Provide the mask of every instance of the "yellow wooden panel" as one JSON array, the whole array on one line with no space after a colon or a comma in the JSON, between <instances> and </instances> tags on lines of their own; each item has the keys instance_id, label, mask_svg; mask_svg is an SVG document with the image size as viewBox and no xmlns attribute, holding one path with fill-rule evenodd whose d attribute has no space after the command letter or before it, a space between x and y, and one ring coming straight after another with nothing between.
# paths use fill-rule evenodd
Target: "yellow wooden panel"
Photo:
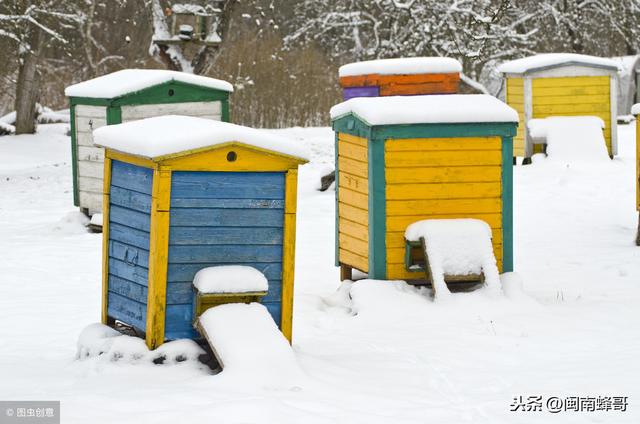
<instances>
[{"instance_id":1,"label":"yellow wooden panel","mask_svg":"<svg viewBox=\"0 0 640 424\"><path fill-rule=\"evenodd\" d=\"M366 211L368 207L368 196L354 191L343 187L338 190L338 198L340 202L357 207Z\"/></svg>"},{"instance_id":2,"label":"yellow wooden panel","mask_svg":"<svg viewBox=\"0 0 640 424\"><path fill-rule=\"evenodd\" d=\"M124 153L119 152L109 149L105 149L105 158L111 158L111 159L147 168L153 168L156 166L153 161Z\"/></svg>"},{"instance_id":3,"label":"yellow wooden panel","mask_svg":"<svg viewBox=\"0 0 640 424\"><path fill-rule=\"evenodd\" d=\"M367 210L359 208L340 202L339 202L338 206L339 212L339 216L349 220L353 222L359 223L363 225L368 225L368 214Z\"/></svg>"},{"instance_id":4,"label":"yellow wooden panel","mask_svg":"<svg viewBox=\"0 0 640 424\"><path fill-rule=\"evenodd\" d=\"M367 195L368 193L368 180L365 178L359 177L346 172L339 172L339 187L344 187L351 190Z\"/></svg>"},{"instance_id":5,"label":"yellow wooden panel","mask_svg":"<svg viewBox=\"0 0 640 424\"><path fill-rule=\"evenodd\" d=\"M386 157L387 167L410 167L415 166L419 167L432 166L456 166L479 165L501 165L501 151L497 150L490 151L468 151L463 154L455 151L432 151L410 152L386 152Z\"/></svg>"},{"instance_id":6,"label":"yellow wooden panel","mask_svg":"<svg viewBox=\"0 0 640 424\"><path fill-rule=\"evenodd\" d=\"M339 140L341 140L358 145L364 147L368 146L367 145L367 140L368 139L344 133L339 133L338 136Z\"/></svg>"},{"instance_id":7,"label":"yellow wooden panel","mask_svg":"<svg viewBox=\"0 0 640 424\"><path fill-rule=\"evenodd\" d=\"M339 247L342 249L347 250L360 256L364 257L368 257L368 243L366 242L350 236L340 231L339 238Z\"/></svg>"},{"instance_id":8,"label":"yellow wooden panel","mask_svg":"<svg viewBox=\"0 0 640 424\"><path fill-rule=\"evenodd\" d=\"M501 215L498 211L493 213L463 213L446 215L436 214L403 215L389 216L386 219L386 230L389 232L404 232L409 225L417 221L428 219L442 219L465 218L475 218L482 219L486 222L493 228L499 228L502 226L501 219Z\"/></svg>"},{"instance_id":9,"label":"yellow wooden panel","mask_svg":"<svg viewBox=\"0 0 640 424\"><path fill-rule=\"evenodd\" d=\"M292 335L294 287L295 253L296 230L297 190L297 183L298 173L297 169L292 169L287 172L285 179L285 207L283 244L282 277L282 298L281 323L281 330L290 343L292 342Z\"/></svg>"},{"instance_id":10,"label":"yellow wooden panel","mask_svg":"<svg viewBox=\"0 0 640 424\"><path fill-rule=\"evenodd\" d=\"M338 167L339 173L346 172L364 178L368 178L368 167L366 162L362 162L347 158L339 157L338 160Z\"/></svg>"},{"instance_id":11,"label":"yellow wooden panel","mask_svg":"<svg viewBox=\"0 0 640 424\"><path fill-rule=\"evenodd\" d=\"M545 105L539 105L534 97L532 110L534 117L537 115L555 115L567 113L574 115L585 115L597 113L603 113L610 114L610 107L609 103L602 103L586 104L582 103Z\"/></svg>"},{"instance_id":12,"label":"yellow wooden panel","mask_svg":"<svg viewBox=\"0 0 640 424\"><path fill-rule=\"evenodd\" d=\"M602 86L610 84L610 76L580 76L578 77L559 77L537 78L532 79L532 88L534 89L544 87L557 88L557 87L580 86Z\"/></svg>"},{"instance_id":13,"label":"yellow wooden panel","mask_svg":"<svg viewBox=\"0 0 640 424\"><path fill-rule=\"evenodd\" d=\"M467 166L465 167L436 167L414 168L386 168L386 184L407 183L448 183L471 182L501 182L501 168L498 166Z\"/></svg>"},{"instance_id":14,"label":"yellow wooden panel","mask_svg":"<svg viewBox=\"0 0 640 424\"><path fill-rule=\"evenodd\" d=\"M535 97L534 101L534 105L542 106L543 105L554 105L577 104L604 104L608 105L610 100L610 96L608 92L607 94L587 95L573 95L551 96L545 96Z\"/></svg>"},{"instance_id":15,"label":"yellow wooden panel","mask_svg":"<svg viewBox=\"0 0 640 424\"><path fill-rule=\"evenodd\" d=\"M234 172L251 171L286 171L290 169L296 169L298 165L307 162L292 156L284 155L244 144L239 142L231 142L211 148L194 150L189 154L183 154L177 157L168 156L154 159L160 162L163 169L191 171L205 171L210 170ZM235 152L235 156L229 155Z\"/></svg>"},{"instance_id":16,"label":"yellow wooden panel","mask_svg":"<svg viewBox=\"0 0 640 424\"><path fill-rule=\"evenodd\" d=\"M344 249L339 249L339 259L340 263L350 266L364 272L368 272L368 259L366 258Z\"/></svg>"},{"instance_id":17,"label":"yellow wooden panel","mask_svg":"<svg viewBox=\"0 0 640 424\"><path fill-rule=\"evenodd\" d=\"M108 286L109 264L109 228L110 206L111 165L111 160L109 157L105 157L104 163L103 186L103 198L102 211L103 215L102 248L102 286L101 319L102 323L106 325L108 322Z\"/></svg>"},{"instance_id":18,"label":"yellow wooden panel","mask_svg":"<svg viewBox=\"0 0 640 424\"><path fill-rule=\"evenodd\" d=\"M386 202L387 217L406 215L406 216L429 215L461 215L491 213L501 213L501 198L496 198L459 199L397 200L390 200Z\"/></svg>"},{"instance_id":19,"label":"yellow wooden panel","mask_svg":"<svg viewBox=\"0 0 640 424\"><path fill-rule=\"evenodd\" d=\"M522 78L508 78L506 82L507 92L506 90L507 96L511 94L518 94L522 95L524 92L524 79Z\"/></svg>"},{"instance_id":20,"label":"yellow wooden panel","mask_svg":"<svg viewBox=\"0 0 640 424\"><path fill-rule=\"evenodd\" d=\"M363 162L367 162L368 154L368 148L360 146L352 143L340 141L338 146L339 156L349 158Z\"/></svg>"},{"instance_id":21,"label":"yellow wooden panel","mask_svg":"<svg viewBox=\"0 0 640 424\"><path fill-rule=\"evenodd\" d=\"M368 242L369 238L368 227L364 225L348 220L341 216L339 219L339 231L348 235L366 242Z\"/></svg>"},{"instance_id":22,"label":"yellow wooden panel","mask_svg":"<svg viewBox=\"0 0 640 424\"><path fill-rule=\"evenodd\" d=\"M533 94L537 97L557 97L558 95L565 96L579 96L602 95L607 95L611 92L608 80L605 84L599 85L591 85L587 86L579 85L570 85L562 87L543 87L536 85Z\"/></svg>"},{"instance_id":23,"label":"yellow wooden panel","mask_svg":"<svg viewBox=\"0 0 640 424\"><path fill-rule=\"evenodd\" d=\"M485 197L500 197L501 193L501 182L468 182L470 183L418 184L386 184L386 200L435 199L459 199Z\"/></svg>"},{"instance_id":24,"label":"yellow wooden panel","mask_svg":"<svg viewBox=\"0 0 640 424\"><path fill-rule=\"evenodd\" d=\"M460 138L444 138L410 139L388 139L385 143L385 152L418 151L437 151L454 150L458 151L463 150L501 150L501 137L462 137Z\"/></svg>"},{"instance_id":25,"label":"yellow wooden panel","mask_svg":"<svg viewBox=\"0 0 640 424\"><path fill-rule=\"evenodd\" d=\"M150 225L150 244L148 278L148 292L146 326L146 343L149 349L154 349L164 342L166 307L167 266L168 262L169 222L170 191L171 187L171 173L155 169L153 175L152 198Z\"/></svg>"}]
</instances>

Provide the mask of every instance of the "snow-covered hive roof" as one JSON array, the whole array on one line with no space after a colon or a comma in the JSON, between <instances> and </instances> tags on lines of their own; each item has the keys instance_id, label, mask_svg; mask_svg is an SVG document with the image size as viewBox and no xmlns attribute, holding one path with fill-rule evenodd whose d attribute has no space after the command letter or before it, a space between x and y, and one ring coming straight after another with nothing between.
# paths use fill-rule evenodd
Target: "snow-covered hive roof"
<instances>
[{"instance_id":1,"label":"snow-covered hive roof","mask_svg":"<svg viewBox=\"0 0 640 424\"><path fill-rule=\"evenodd\" d=\"M304 162L308 161L309 156L305 147L293 141L251 128L224 122L189 116L169 115L128 122L116 125L105 126L97 129L93 132L95 144L121 152L150 159L158 160L163 157L197 149L202 149L232 142L236 142L290 156L299 159Z\"/></svg>"},{"instance_id":2,"label":"snow-covered hive roof","mask_svg":"<svg viewBox=\"0 0 640 424\"><path fill-rule=\"evenodd\" d=\"M506 62L498 66L498 71L502 73L523 74L557 67L573 65L608 69L614 71L620 71L619 65L611 59L593 56L570 53L548 53L546 54L541 54Z\"/></svg>"},{"instance_id":3,"label":"snow-covered hive roof","mask_svg":"<svg viewBox=\"0 0 640 424\"><path fill-rule=\"evenodd\" d=\"M185 83L228 92L234 92L231 84L225 81L207 77L175 71L148 69L125 69L69 86L65 90L65 95L69 97L108 98L114 98L137 92L150 87L173 81Z\"/></svg>"},{"instance_id":4,"label":"snow-covered hive roof","mask_svg":"<svg viewBox=\"0 0 640 424\"><path fill-rule=\"evenodd\" d=\"M463 69L460 62L452 58L436 57L416 57L412 58L405 58L385 59L357 62L344 65L339 68L339 77L372 74L388 75L409 74L458 73Z\"/></svg>"},{"instance_id":5,"label":"snow-covered hive roof","mask_svg":"<svg viewBox=\"0 0 640 424\"><path fill-rule=\"evenodd\" d=\"M451 95L397 96L381 97L363 97L350 99L331 108L331 119L334 120L351 113L370 125L390 125L432 123L443 123L518 122L518 115L516 111L501 101L491 95L457 94Z\"/></svg>"}]
</instances>

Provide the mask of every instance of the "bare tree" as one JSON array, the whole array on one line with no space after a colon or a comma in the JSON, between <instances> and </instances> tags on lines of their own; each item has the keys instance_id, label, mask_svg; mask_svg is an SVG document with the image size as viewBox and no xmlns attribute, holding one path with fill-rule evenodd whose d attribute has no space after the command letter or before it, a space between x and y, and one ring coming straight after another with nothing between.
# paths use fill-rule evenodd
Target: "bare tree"
<instances>
[{"instance_id":1,"label":"bare tree","mask_svg":"<svg viewBox=\"0 0 640 424\"><path fill-rule=\"evenodd\" d=\"M15 126L17 134L35 132L36 122L36 106L40 89L40 72L38 68L44 48L53 44L65 45L69 43L61 32L65 25L81 22L84 16L77 13L73 4L69 2L60 2L53 0L18 0L4 4L0 4L0 36L10 39L15 44L17 55L13 59L18 61L18 73L15 98L16 120Z\"/></svg>"}]
</instances>

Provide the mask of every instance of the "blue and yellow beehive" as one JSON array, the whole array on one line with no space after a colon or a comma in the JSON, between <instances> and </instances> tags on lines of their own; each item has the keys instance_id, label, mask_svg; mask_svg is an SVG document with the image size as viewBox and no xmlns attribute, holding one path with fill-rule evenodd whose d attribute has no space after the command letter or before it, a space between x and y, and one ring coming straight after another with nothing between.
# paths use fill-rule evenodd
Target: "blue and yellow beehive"
<instances>
[{"instance_id":1,"label":"blue and yellow beehive","mask_svg":"<svg viewBox=\"0 0 640 424\"><path fill-rule=\"evenodd\" d=\"M416 221L435 218L478 218L488 223L492 229L494 251L500 271L511 271L513 266L512 151L512 141L516 131L518 119L517 112L493 97L482 95L429 95L429 96L358 98L351 99L331 108L332 125L336 135L336 265L341 266L343 280L351 277L351 268L367 273L369 278L415 280L424 279L424 273L413 262L420 252L403 238L407 226Z\"/></svg>"},{"instance_id":2,"label":"blue and yellow beehive","mask_svg":"<svg viewBox=\"0 0 640 424\"><path fill-rule=\"evenodd\" d=\"M97 145L105 146L103 242L103 290L102 321L108 323L118 319L145 334L147 346L155 348L166 340L198 337L192 325L194 318L192 280L197 271L210 266L235 264L251 266L263 272L269 281L269 291L262 300L287 338L291 339L297 179L297 166L306 162L304 151L299 146L252 129L222 122L183 116L167 116L104 127L94 132Z\"/></svg>"}]
</instances>

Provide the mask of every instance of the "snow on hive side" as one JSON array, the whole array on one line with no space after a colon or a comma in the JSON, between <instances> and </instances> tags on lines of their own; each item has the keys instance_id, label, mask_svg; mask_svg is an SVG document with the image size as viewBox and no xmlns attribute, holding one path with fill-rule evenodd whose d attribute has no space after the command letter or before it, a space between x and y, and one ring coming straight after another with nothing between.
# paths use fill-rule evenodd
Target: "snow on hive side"
<instances>
[{"instance_id":1,"label":"snow on hive side","mask_svg":"<svg viewBox=\"0 0 640 424\"><path fill-rule=\"evenodd\" d=\"M262 272L252 267L237 265L228 265L203 268L197 272L192 283L201 293L231 293L254 292L264 292L268 291L268 281Z\"/></svg>"},{"instance_id":2,"label":"snow on hive side","mask_svg":"<svg viewBox=\"0 0 640 424\"><path fill-rule=\"evenodd\" d=\"M506 62L498 66L498 71L502 73L513 73L518 74L533 71L542 68L559 66L571 64L598 67L602 67L619 71L620 67L616 62L610 59L593 56L569 53L550 53L546 54L541 54Z\"/></svg>"},{"instance_id":3,"label":"snow on hive side","mask_svg":"<svg viewBox=\"0 0 640 424\"><path fill-rule=\"evenodd\" d=\"M231 84L225 81L207 77L175 71L165 70L141 69L125 69L70 86L65 89L65 95L69 97L110 98L118 97L164 83L175 81L210 88L228 92L232 92L233 88Z\"/></svg>"},{"instance_id":4,"label":"snow on hive side","mask_svg":"<svg viewBox=\"0 0 640 424\"><path fill-rule=\"evenodd\" d=\"M518 122L518 115L516 111L501 101L492 96L486 95L426 95L418 96L363 97L350 99L331 108L330 114L333 120L349 113L353 113L370 125L382 125L434 123Z\"/></svg>"},{"instance_id":5,"label":"snow on hive side","mask_svg":"<svg viewBox=\"0 0 640 424\"><path fill-rule=\"evenodd\" d=\"M372 74L392 75L403 74L422 74L445 73L459 73L462 69L460 62L452 58L436 57L417 57L413 58L405 58L385 59L357 62L344 65L339 68L339 77Z\"/></svg>"},{"instance_id":6,"label":"snow on hive side","mask_svg":"<svg viewBox=\"0 0 640 424\"><path fill-rule=\"evenodd\" d=\"M631 114L634 115L640 115L640 103L636 104L634 104L631 109Z\"/></svg>"},{"instance_id":7,"label":"snow on hive side","mask_svg":"<svg viewBox=\"0 0 640 424\"><path fill-rule=\"evenodd\" d=\"M235 141L283 154L293 156L305 161L308 161L308 154L305 147L299 143L251 128L214 120L186 116L168 115L102 127L94 131L94 144L126 153L147 158L154 158L200 148L208 147Z\"/></svg>"},{"instance_id":8,"label":"snow on hive side","mask_svg":"<svg viewBox=\"0 0 640 424\"><path fill-rule=\"evenodd\" d=\"M416 222L408 226L405 232L405 238L410 241L417 241L424 238L437 296L448 293L447 287L444 280L444 275L467 275L485 273L485 284L494 291L498 291L500 287L499 275L491 241L492 233L490 226L484 221L476 219L431 219Z\"/></svg>"}]
</instances>

